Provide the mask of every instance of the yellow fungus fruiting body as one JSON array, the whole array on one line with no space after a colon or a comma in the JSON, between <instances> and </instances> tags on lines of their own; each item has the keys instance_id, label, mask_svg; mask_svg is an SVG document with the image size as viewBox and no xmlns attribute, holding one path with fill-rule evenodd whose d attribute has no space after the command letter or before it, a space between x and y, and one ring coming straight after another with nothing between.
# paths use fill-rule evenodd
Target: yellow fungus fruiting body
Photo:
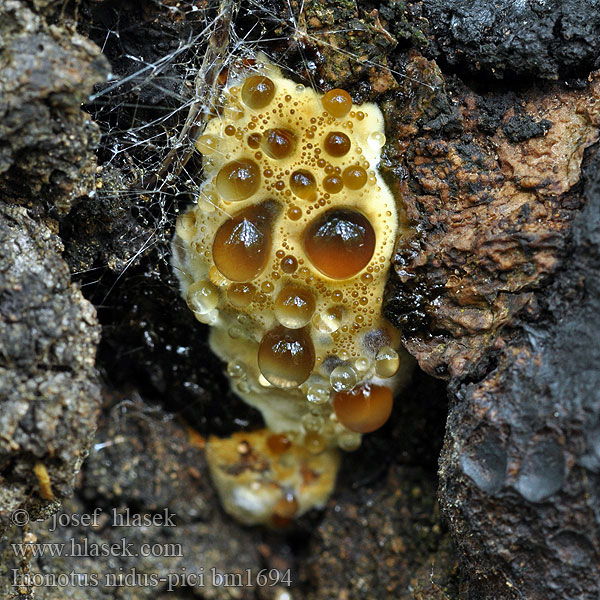
<instances>
[{"instance_id":1,"label":"yellow fungus fruiting body","mask_svg":"<svg viewBox=\"0 0 600 600\"><path fill-rule=\"evenodd\" d=\"M199 321L211 324L210 346L225 362L234 391L262 413L270 435L282 435L313 454L336 452L334 448L355 449L360 442L360 433L372 430L389 416L393 394L409 371L410 361L399 349L399 334L382 316L382 300L392 252L399 232L397 203L377 170L385 140L383 117L375 104L363 104L358 111L347 91L336 89L323 95L283 77L277 68L265 63L254 73L243 73L223 91L224 105L220 115L209 120L196 148L202 153L203 179L196 204L178 218L173 247L173 261L184 296ZM295 495L298 506L288 497L269 510L283 518L304 512L308 504Z\"/></svg>"},{"instance_id":2,"label":"yellow fungus fruiting body","mask_svg":"<svg viewBox=\"0 0 600 600\"><path fill-rule=\"evenodd\" d=\"M277 527L286 526L292 518L302 514L310 509L323 507L334 487L335 477L339 464L339 453L326 449L318 453L309 451L314 445L299 444L284 436L276 436L266 428L252 432L239 432L226 439L210 437L206 445L206 455L212 478L226 511L247 525L267 524Z\"/></svg>"}]
</instances>

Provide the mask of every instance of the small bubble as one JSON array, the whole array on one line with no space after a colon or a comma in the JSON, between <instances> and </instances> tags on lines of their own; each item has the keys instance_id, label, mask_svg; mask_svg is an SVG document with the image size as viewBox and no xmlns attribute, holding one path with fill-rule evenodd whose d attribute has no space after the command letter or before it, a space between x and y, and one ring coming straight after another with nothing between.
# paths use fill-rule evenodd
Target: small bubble
<instances>
[{"instance_id":1,"label":"small bubble","mask_svg":"<svg viewBox=\"0 0 600 600\"><path fill-rule=\"evenodd\" d=\"M360 433L349 431L347 431L340 434L337 439L338 446L344 451L351 452L356 450L361 446L362 437Z\"/></svg>"},{"instance_id":2,"label":"small bubble","mask_svg":"<svg viewBox=\"0 0 600 600\"><path fill-rule=\"evenodd\" d=\"M375 363L376 371L377 375L383 378L388 378L393 376L398 371L400 360L398 352L389 346L383 346L378 352L376 356Z\"/></svg>"},{"instance_id":3,"label":"small bubble","mask_svg":"<svg viewBox=\"0 0 600 600\"><path fill-rule=\"evenodd\" d=\"M318 405L325 404L330 400L331 392L327 385L323 383L317 383L309 386L306 392L306 397L307 401L313 404Z\"/></svg>"},{"instance_id":4,"label":"small bubble","mask_svg":"<svg viewBox=\"0 0 600 600\"><path fill-rule=\"evenodd\" d=\"M246 380L242 379L237 382L237 388L240 393L249 393L251 390L251 386Z\"/></svg>"},{"instance_id":5,"label":"small bubble","mask_svg":"<svg viewBox=\"0 0 600 600\"><path fill-rule=\"evenodd\" d=\"M301 419L303 428L308 432L310 431L317 432L321 430L323 426L323 418L317 415L314 415L310 413L306 413Z\"/></svg>"},{"instance_id":6,"label":"small bubble","mask_svg":"<svg viewBox=\"0 0 600 600\"><path fill-rule=\"evenodd\" d=\"M214 326L218 320L219 312L216 308L206 313L202 314L195 312L194 315L196 319L200 322L210 326Z\"/></svg>"},{"instance_id":7,"label":"small bubble","mask_svg":"<svg viewBox=\"0 0 600 600\"><path fill-rule=\"evenodd\" d=\"M339 329L341 325L343 316L343 312L341 307L331 307L322 312L317 312L313 318L312 323L319 332L331 334Z\"/></svg>"},{"instance_id":8,"label":"small bubble","mask_svg":"<svg viewBox=\"0 0 600 600\"><path fill-rule=\"evenodd\" d=\"M227 371L228 375L232 378L236 378L241 377L245 375L245 370L244 365L239 361L235 360L231 361L227 364Z\"/></svg>"},{"instance_id":9,"label":"small bubble","mask_svg":"<svg viewBox=\"0 0 600 600\"><path fill-rule=\"evenodd\" d=\"M305 434L304 444L308 452L313 455L317 455L324 451L327 446L327 442L324 436L316 432L310 431Z\"/></svg>"},{"instance_id":10,"label":"small bubble","mask_svg":"<svg viewBox=\"0 0 600 600\"><path fill-rule=\"evenodd\" d=\"M349 391L355 387L358 381L357 373L351 366L345 365L340 365L331 372L330 381L331 386L336 392Z\"/></svg>"},{"instance_id":11,"label":"small bubble","mask_svg":"<svg viewBox=\"0 0 600 600\"><path fill-rule=\"evenodd\" d=\"M369 359L365 357L361 357L355 360L355 368L359 373L363 373L367 372L370 368L371 367L371 363Z\"/></svg>"},{"instance_id":12,"label":"small bubble","mask_svg":"<svg viewBox=\"0 0 600 600\"><path fill-rule=\"evenodd\" d=\"M196 233L196 217L194 212L191 210L185 213L178 218L176 225L176 231L180 238L186 241L188 241L194 237Z\"/></svg>"},{"instance_id":13,"label":"small bubble","mask_svg":"<svg viewBox=\"0 0 600 600\"><path fill-rule=\"evenodd\" d=\"M384 146L386 142L386 138L384 134L375 130L374 132L370 133L366 141L373 150L378 150Z\"/></svg>"},{"instance_id":14,"label":"small bubble","mask_svg":"<svg viewBox=\"0 0 600 600\"><path fill-rule=\"evenodd\" d=\"M211 311L217 306L219 298L218 291L210 281L203 280L194 283L189 286L186 296L186 301L190 309L197 315L203 315Z\"/></svg>"}]
</instances>

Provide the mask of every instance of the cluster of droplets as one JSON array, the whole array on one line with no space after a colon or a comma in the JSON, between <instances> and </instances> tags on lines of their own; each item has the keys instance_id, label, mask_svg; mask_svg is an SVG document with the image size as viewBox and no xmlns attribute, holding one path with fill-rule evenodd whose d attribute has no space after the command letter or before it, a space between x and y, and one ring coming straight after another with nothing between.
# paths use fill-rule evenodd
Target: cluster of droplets
<instances>
[{"instance_id":1,"label":"cluster of droplets","mask_svg":"<svg viewBox=\"0 0 600 600\"><path fill-rule=\"evenodd\" d=\"M273 72L249 77L225 90L224 111L209 122L196 147L202 153L205 178L196 205L178 219L174 258L189 307L201 322L227 329L228 337L220 336L216 351L229 360L228 373L245 399L267 413L261 406L286 392L295 408L300 397L306 405L300 424L304 443L319 453L333 441L348 451L360 445L360 434L375 430L387 420L392 409L393 381L402 361L397 351L397 334L380 315L383 289L397 228L396 207L391 193L374 169L385 141L381 116L375 105L358 111L348 93L338 88L321 95ZM252 345L249 358L236 340ZM277 431L283 428L265 416L268 425Z\"/></svg>"}]
</instances>

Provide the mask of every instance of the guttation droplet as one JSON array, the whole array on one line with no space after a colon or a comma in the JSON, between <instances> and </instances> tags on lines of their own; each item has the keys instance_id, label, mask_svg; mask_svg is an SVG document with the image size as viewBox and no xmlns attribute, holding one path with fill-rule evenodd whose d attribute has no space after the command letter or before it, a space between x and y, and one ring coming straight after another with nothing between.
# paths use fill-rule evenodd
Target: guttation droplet
<instances>
[{"instance_id":1,"label":"guttation droplet","mask_svg":"<svg viewBox=\"0 0 600 600\"><path fill-rule=\"evenodd\" d=\"M368 178L366 170L360 166L350 166L344 170L342 175L344 184L351 190L358 190L362 188L366 183Z\"/></svg>"},{"instance_id":2,"label":"guttation droplet","mask_svg":"<svg viewBox=\"0 0 600 600\"><path fill-rule=\"evenodd\" d=\"M337 441L338 445L342 450L350 452L355 450L359 448L361 444L361 434L356 432L350 431L344 431L338 436Z\"/></svg>"},{"instance_id":3,"label":"guttation droplet","mask_svg":"<svg viewBox=\"0 0 600 600\"><path fill-rule=\"evenodd\" d=\"M326 152L333 157L340 157L346 155L349 151L351 147L351 142L349 137L344 132L329 132L324 140L323 144Z\"/></svg>"},{"instance_id":4,"label":"guttation droplet","mask_svg":"<svg viewBox=\"0 0 600 600\"><path fill-rule=\"evenodd\" d=\"M306 329L290 329L283 326L277 326L266 333L261 341L258 352L258 366L264 377L273 385L280 388L290 388L297 387L309 377L315 364L315 352L312 340Z\"/></svg>"},{"instance_id":5,"label":"guttation droplet","mask_svg":"<svg viewBox=\"0 0 600 600\"><path fill-rule=\"evenodd\" d=\"M313 318L312 322L316 329L322 333L327 333L331 334L339 329L342 323L343 317L343 312L342 307L337 306L327 308L324 312L318 312Z\"/></svg>"},{"instance_id":6,"label":"guttation droplet","mask_svg":"<svg viewBox=\"0 0 600 600\"><path fill-rule=\"evenodd\" d=\"M340 423L352 431L360 433L369 433L381 427L388 419L392 411L393 397L391 389L387 387L368 383L356 387L352 390L339 392L334 395L333 405L335 413Z\"/></svg>"},{"instance_id":7,"label":"guttation droplet","mask_svg":"<svg viewBox=\"0 0 600 600\"><path fill-rule=\"evenodd\" d=\"M256 163L249 159L240 159L228 163L221 168L216 178L216 186L218 191L223 198L228 201L238 201L247 199L256 193L260 187L261 181L260 169Z\"/></svg>"},{"instance_id":8,"label":"guttation droplet","mask_svg":"<svg viewBox=\"0 0 600 600\"><path fill-rule=\"evenodd\" d=\"M267 446L272 453L278 455L282 454L286 452L292 447L292 443L285 434L271 434L266 441Z\"/></svg>"},{"instance_id":9,"label":"guttation droplet","mask_svg":"<svg viewBox=\"0 0 600 600\"><path fill-rule=\"evenodd\" d=\"M329 401L331 392L327 385L323 382L324 383L316 383L309 386L306 392L306 400L312 404L321 405L326 403Z\"/></svg>"},{"instance_id":10,"label":"guttation droplet","mask_svg":"<svg viewBox=\"0 0 600 600\"><path fill-rule=\"evenodd\" d=\"M378 352L376 356L375 363L376 371L377 375L383 378L388 378L393 376L398 371L400 360L398 352L390 346L383 346Z\"/></svg>"},{"instance_id":11,"label":"guttation droplet","mask_svg":"<svg viewBox=\"0 0 600 600\"><path fill-rule=\"evenodd\" d=\"M336 392L345 391L349 391L354 388L358 381L357 373L350 365L339 365L330 373L330 382L331 386Z\"/></svg>"},{"instance_id":12,"label":"guttation droplet","mask_svg":"<svg viewBox=\"0 0 600 600\"><path fill-rule=\"evenodd\" d=\"M337 194L342 190L344 185L341 177L335 174L327 175L323 180L323 189L328 193L333 194Z\"/></svg>"},{"instance_id":13,"label":"guttation droplet","mask_svg":"<svg viewBox=\"0 0 600 600\"><path fill-rule=\"evenodd\" d=\"M274 310L275 316L280 323L285 326L292 329L297 329L303 327L309 323L316 307L315 297L311 291L297 286L286 286L279 293L275 302Z\"/></svg>"},{"instance_id":14,"label":"guttation droplet","mask_svg":"<svg viewBox=\"0 0 600 600\"><path fill-rule=\"evenodd\" d=\"M176 225L176 231L180 238L186 241L188 241L193 238L196 233L196 214L191 210L181 215L177 220Z\"/></svg>"},{"instance_id":15,"label":"guttation droplet","mask_svg":"<svg viewBox=\"0 0 600 600\"><path fill-rule=\"evenodd\" d=\"M228 299L232 305L238 308L243 308L248 306L253 300L256 294L256 289L254 285L250 283L232 283L228 289Z\"/></svg>"},{"instance_id":16,"label":"guttation droplet","mask_svg":"<svg viewBox=\"0 0 600 600\"><path fill-rule=\"evenodd\" d=\"M295 272L298 266L297 259L291 255L287 255L282 258L280 265L281 269L284 273L291 274Z\"/></svg>"},{"instance_id":17,"label":"guttation droplet","mask_svg":"<svg viewBox=\"0 0 600 600\"><path fill-rule=\"evenodd\" d=\"M196 149L204 155L209 155L213 154L216 150L217 144L217 139L213 136L207 135L203 135L199 137L196 143Z\"/></svg>"},{"instance_id":18,"label":"guttation droplet","mask_svg":"<svg viewBox=\"0 0 600 600\"><path fill-rule=\"evenodd\" d=\"M290 176L290 187L292 192L301 199L312 200L316 195L316 191L317 187L315 179L311 172L304 169L300 169L293 172Z\"/></svg>"},{"instance_id":19,"label":"guttation droplet","mask_svg":"<svg viewBox=\"0 0 600 600\"><path fill-rule=\"evenodd\" d=\"M367 218L359 212L348 209L332 209L312 221L306 228L303 239L305 249L313 265L325 275L335 279L345 279L351 277L361 271L369 262L373 255L375 247L375 234L373 228Z\"/></svg>"},{"instance_id":20,"label":"guttation droplet","mask_svg":"<svg viewBox=\"0 0 600 600\"><path fill-rule=\"evenodd\" d=\"M272 80L264 76L253 76L246 79L243 85L241 94L243 102L251 109L258 109L263 108L270 103L274 96L275 90L275 86Z\"/></svg>"},{"instance_id":21,"label":"guttation droplet","mask_svg":"<svg viewBox=\"0 0 600 600\"><path fill-rule=\"evenodd\" d=\"M203 280L192 283L188 288L186 296L186 301L190 309L195 313L200 315L204 315L208 313L216 307L218 303L219 297L218 291L210 281Z\"/></svg>"},{"instance_id":22,"label":"guttation droplet","mask_svg":"<svg viewBox=\"0 0 600 600\"><path fill-rule=\"evenodd\" d=\"M267 263L271 247L271 224L273 216L273 202L268 201L257 206L250 207L242 211L221 225L215 236L212 249L214 262L219 271L230 280L239 282L251 280L261 273Z\"/></svg>"},{"instance_id":23,"label":"guttation droplet","mask_svg":"<svg viewBox=\"0 0 600 600\"><path fill-rule=\"evenodd\" d=\"M335 117L340 118L344 117L350 110L352 106L352 99L347 91L337 88L326 92L322 99L323 108L330 114Z\"/></svg>"},{"instance_id":24,"label":"guttation droplet","mask_svg":"<svg viewBox=\"0 0 600 600\"><path fill-rule=\"evenodd\" d=\"M307 431L304 440L304 445L308 452L313 455L317 455L324 451L327 446L327 439L315 431Z\"/></svg>"},{"instance_id":25,"label":"guttation droplet","mask_svg":"<svg viewBox=\"0 0 600 600\"><path fill-rule=\"evenodd\" d=\"M367 139L367 143L375 150L378 150L386 144L386 138L384 134L380 132L375 131L370 133Z\"/></svg>"},{"instance_id":26,"label":"guttation droplet","mask_svg":"<svg viewBox=\"0 0 600 600\"><path fill-rule=\"evenodd\" d=\"M293 493L287 491L275 504L273 510L275 516L284 519L291 519L297 513L299 505Z\"/></svg>"},{"instance_id":27,"label":"guttation droplet","mask_svg":"<svg viewBox=\"0 0 600 600\"><path fill-rule=\"evenodd\" d=\"M285 129L276 128L265 131L264 135L262 139L261 147L270 158L277 159L282 159L292 154L295 149L296 143L296 137L293 132Z\"/></svg>"}]
</instances>

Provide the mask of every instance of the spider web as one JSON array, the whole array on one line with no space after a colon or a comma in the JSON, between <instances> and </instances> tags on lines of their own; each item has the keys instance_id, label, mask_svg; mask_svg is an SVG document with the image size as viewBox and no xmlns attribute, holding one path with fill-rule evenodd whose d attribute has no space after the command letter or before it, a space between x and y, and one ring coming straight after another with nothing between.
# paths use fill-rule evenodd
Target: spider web
<instances>
[{"instance_id":1,"label":"spider web","mask_svg":"<svg viewBox=\"0 0 600 600\"><path fill-rule=\"evenodd\" d=\"M160 261L167 263L175 219L195 198L202 178L198 153L194 149L194 141L201 134L207 120L221 111L221 88L239 69L247 69L259 52L298 80L298 73L291 73L288 64L302 62L304 83L321 89L325 82L319 79L314 55L322 47L358 63L388 71L398 79L405 79L406 75L376 61L353 55L348 49L333 46L327 37L333 34L352 35L356 28L321 29L312 32L307 28L304 2L274 0L271 4L254 0L206 0L202 2L155 1L147 4L153 9L139 8L135 15L116 8L105 17L93 21L89 33L113 63L113 77L91 96L88 108L101 128L102 134L99 161L103 175L116 169L122 175L120 184L96 189L96 199L107 199L116 195L123 206L129 206L135 227L128 233L130 252L117 262L119 279L148 252L155 251ZM158 41L150 46L144 36L148 30ZM156 18L164 19L157 27Z\"/></svg>"}]
</instances>

